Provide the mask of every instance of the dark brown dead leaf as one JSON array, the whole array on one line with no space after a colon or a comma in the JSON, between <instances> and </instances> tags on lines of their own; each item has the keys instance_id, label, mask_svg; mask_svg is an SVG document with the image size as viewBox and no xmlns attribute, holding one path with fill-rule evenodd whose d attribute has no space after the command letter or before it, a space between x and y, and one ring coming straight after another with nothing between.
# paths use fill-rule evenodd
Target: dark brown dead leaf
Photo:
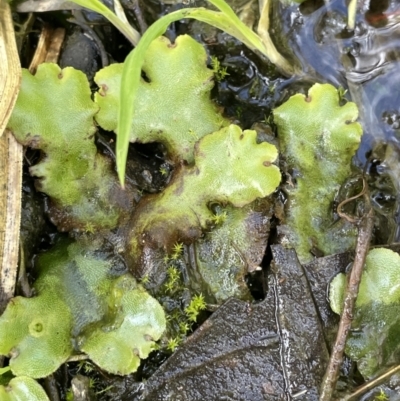
<instances>
[{"instance_id":1,"label":"dark brown dead leaf","mask_svg":"<svg viewBox=\"0 0 400 401\"><path fill-rule=\"evenodd\" d=\"M212 315L188 340L148 381L143 397L144 401L159 401L169 399L190 401L203 400L239 400L260 401L287 400L288 393L297 400L308 401L318 400L318 390L328 358L321 326L304 272L299 263L293 250L287 250L280 246L274 246L275 274L270 280L270 288L267 298L259 304L251 304L233 299L229 300Z\"/></svg>"}]
</instances>

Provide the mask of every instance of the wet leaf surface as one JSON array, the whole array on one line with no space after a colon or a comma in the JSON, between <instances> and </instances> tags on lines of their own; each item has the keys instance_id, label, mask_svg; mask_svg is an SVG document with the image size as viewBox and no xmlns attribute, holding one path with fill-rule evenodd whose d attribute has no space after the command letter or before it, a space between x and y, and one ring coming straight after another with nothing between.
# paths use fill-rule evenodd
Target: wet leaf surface
<instances>
[{"instance_id":1,"label":"wet leaf surface","mask_svg":"<svg viewBox=\"0 0 400 401\"><path fill-rule=\"evenodd\" d=\"M270 286L267 298L263 301L253 305L234 299L229 300L214 313L171 357L148 381L143 396L144 401L178 400L252 400L285 400L288 393L297 399L307 401L318 400L318 387L323 375L328 356L318 315L303 271L293 250L286 250L280 246L273 246L275 273L269 282Z\"/></svg>"},{"instance_id":2,"label":"wet leaf surface","mask_svg":"<svg viewBox=\"0 0 400 401\"><path fill-rule=\"evenodd\" d=\"M202 293L208 303L219 304L231 297L235 297L242 300L251 300L250 288L246 285L245 276L256 271L261 271L262 262L267 244L270 227L270 221L273 211L273 204L271 200L264 199L255 202L241 209L236 209L232 207L220 208L219 215L226 213L227 218L222 224L218 225L193 244L192 251L189 255L187 269L189 277L188 285L198 293Z\"/></svg>"},{"instance_id":3,"label":"wet leaf surface","mask_svg":"<svg viewBox=\"0 0 400 401\"><path fill-rule=\"evenodd\" d=\"M332 344L336 336L337 326L339 318L332 310L328 301L328 288L329 284L335 275L345 270L353 260L353 252L347 252L315 259L311 262L303 266L313 297L315 303L323 326L327 343Z\"/></svg>"}]
</instances>

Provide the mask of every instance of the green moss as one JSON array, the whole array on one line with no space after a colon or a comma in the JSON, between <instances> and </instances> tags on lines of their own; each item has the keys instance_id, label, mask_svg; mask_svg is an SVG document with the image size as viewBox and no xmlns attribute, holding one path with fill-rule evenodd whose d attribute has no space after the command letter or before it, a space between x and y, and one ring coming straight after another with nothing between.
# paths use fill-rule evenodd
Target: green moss
<instances>
[{"instance_id":1,"label":"green moss","mask_svg":"<svg viewBox=\"0 0 400 401\"><path fill-rule=\"evenodd\" d=\"M129 194L120 189L109 160L98 153L94 142L95 128L93 117L98 111L98 107L91 99L91 92L86 76L81 72L69 67L62 70L55 64L43 64L38 67L36 75L31 75L27 70L23 70L21 89L8 126L21 144L43 151L42 157L39 163L30 168L30 173L37 178L36 185L38 189L51 197L50 217L60 230L80 229L85 231L85 226L89 225L95 228L112 228L117 225L122 211L128 209L131 204Z\"/></svg>"},{"instance_id":2,"label":"green moss","mask_svg":"<svg viewBox=\"0 0 400 401\"><path fill-rule=\"evenodd\" d=\"M295 95L274 111L274 120L278 128L280 150L287 164L287 171L293 175L292 180L285 188L288 194L288 213L286 222L289 241L294 246L301 261L308 262L312 257L310 251L314 247L326 255L351 249L355 244L356 230L352 226L342 221L333 224L333 201L341 185L351 173L351 160L359 145L362 132L360 124L356 122L358 111L355 103L349 102L341 106L338 92L333 86L326 84L316 84L310 89L307 97L300 94Z\"/></svg>"},{"instance_id":3,"label":"green moss","mask_svg":"<svg viewBox=\"0 0 400 401\"><path fill-rule=\"evenodd\" d=\"M203 46L187 35L177 36L173 45L165 36L154 40L147 51L142 71L146 74L146 80L142 79L135 101L135 108L130 141L143 143L154 142L160 142L165 145L169 158L176 162L184 160L192 164L194 147L198 139L219 129L228 123L218 111L217 106L210 100L210 93L213 86L213 71L206 67L207 55ZM101 108L96 116L96 120L103 129L116 131L119 102L120 84L123 64L114 64L99 71L94 79L100 88L95 95L95 100Z\"/></svg>"},{"instance_id":4,"label":"green moss","mask_svg":"<svg viewBox=\"0 0 400 401\"><path fill-rule=\"evenodd\" d=\"M346 346L346 354L358 363L358 368L365 378L370 378L382 369L392 364L398 364L400 360L400 346L398 341L400 334L400 318L398 313L400 304L400 255L388 249L378 248L370 251L367 256L365 268L363 273L356 305L352 327ZM332 309L337 313L342 313L346 279L344 274L338 274L331 283L329 296Z\"/></svg>"},{"instance_id":5,"label":"green moss","mask_svg":"<svg viewBox=\"0 0 400 401\"><path fill-rule=\"evenodd\" d=\"M169 185L162 193L148 196L142 199L138 206L132 219L132 229L130 233L129 252L134 264L139 264L145 248L164 249L168 254L172 253L173 245L180 242L192 242L200 236L202 230L211 224L214 215L207 205L211 203L230 204L236 207L243 207L256 199L265 197L273 192L279 184L281 176L278 168L271 163L277 158L277 150L273 145L266 143L256 144L256 132L249 130L243 131L237 126L232 125L202 138L196 145L194 166L188 167L182 166L176 171Z\"/></svg>"},{"instance_id":6,"label":"green moss","mask_svg":"<svg viewBox=\"0 0 400 401\"><path fill-rule=\"evenodd\" d=\"M53 249L38 258L39 279L34 283L38 296L29 299L17 297L10 302L5 312L0 318L0 355L11 355L10 364L13 373L17 375L25 375L35 378L45 377L53 372L75 352L85 352L99 366L105 370L117 374L127 374L136 370L140 362L140 358L146 358L154 345L154 341L159 339L165 328L165 317L161 306L128 274L122 261L108 252L99 250L104 246L99 242L72 243L64 240Z\"/></svg>"}]
</instances>

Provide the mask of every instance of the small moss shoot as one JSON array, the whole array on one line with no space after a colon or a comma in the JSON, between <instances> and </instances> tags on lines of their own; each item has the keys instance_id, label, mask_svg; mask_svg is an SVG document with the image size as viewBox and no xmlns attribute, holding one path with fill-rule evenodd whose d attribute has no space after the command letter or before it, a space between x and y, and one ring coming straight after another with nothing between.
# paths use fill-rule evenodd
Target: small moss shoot
<instances>
[{"instance_id":1,"label":"small moss shoot","mask_svg":"<svg viewBox=\"0 0 400 401\"><path fill-rule=\"evenodd\" d=\"M374 401L388 401L389 399L389 398L386 393L385 393L383 389L380 389L380 393L379 394L375 396Z\"/></svg>"},{"instance_id":2,"label":"small moss shoot","mask_svg":"<svg viewBox=\"0 0 400 401\"><path fill-rule=\"evenodd\" d=\"M194 294L188 302L187 298L188 290L185 286L183 281L183 277L180 266L180 261L169 258L167 270L166 269L167 276L165 281L161 288L159 294L166 313L167 327L162 339L156 346L168 353L174 352L179 345L183 342L191 331L194 323L196 323L199 315L201 311L206 309L205 297L201 294ZM177 243L178 252L181 245Z\"/></svg>"},{"instance_id":3,"label":"small moss shoot","mask_svg":"<svg viewBox=\"0 0 400 401\"><path fill-rule=\"evenodd\" d=\"M216 81L222 81L225 77L229 75L229 73L227 71L227 67L225 67L221 66L219 59L215 56L211 56L211 64L212 70L214 74Z\"/></svg>"},{"instance_id":4,"label":"small moss shoot","mask_svg":"<svg viewBox=\"0 0 400 401\"><path fill-rule=\"evenodd\" d=\"M206 305L204 297L202 294L198 294L200 295L195 295L191 300L189 304L185 309L185 312L189 320L189 321L196 322L198 316L201 311L206 309Z\"/></svg>"},{"instance_id":5,"label":"small moss shoot","mask_svg":"<svg viewBox=\"0 0 400 401\"><path fill-rule=\"evenodd\" d=\"M71 388L70 388L68 389L67 390L65 395L66 401L74 401L74 396L73 392Z\"/></svg>"},{"instance_id":6,"label":"small moss shoot","mask_svg":"<svg viewBox=\"0 0 400 401\"><path fill-rule=\"evenodd\" d=\"M160 167L159 172L160 172L162 176L164 176L168 175L168 170L164 167Z\"/></svg>"},{"instance_id":7,"label":"small moss shoot","mask_svg":"<svg viewBox=\"0 0 400 401\"><path fill-rule=\"evenodd\" d=\"M182 340L180 337L174 337L176 338L171 338L169 339L167 344L166 349L172 352L174 352L179 345L181 344Z\"/></svg>"},{"instance_id":8,"label":"small moss shoot","mask_svg":"<svg viewBox=\"0 0 400 401\"><path fill-rule=\"evenodd\" d=\"M171 258L172 259L178 259L181 255L183 251L183 243L178 243L178 242L173 245L173 252Z\"/></svg>"},{"instance_id":9,"label":"small moss shoot","mask_svg":"<svg viewBox=\"0 0 400 401\"><path fill-rule=\"evenodd\" d=\"M213 215L211 220L215 225L219 225L223 224L226 220L228 216L226 211L222 211L224 212L218 213L218 212Z\"/></svg>"}]
</instances>

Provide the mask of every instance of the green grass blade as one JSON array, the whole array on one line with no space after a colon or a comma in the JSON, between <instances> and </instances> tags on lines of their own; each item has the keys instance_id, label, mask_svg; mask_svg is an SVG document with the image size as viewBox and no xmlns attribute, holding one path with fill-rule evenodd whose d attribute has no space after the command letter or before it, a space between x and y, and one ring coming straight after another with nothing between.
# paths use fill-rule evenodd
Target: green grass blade
<instances>
[{"instance_id":1,"label":"green grass blade","mask_svg":"<svg viewBox=\"0 0 400 401\"><path fill-rule=\"evenodd\" d=\"M234 24L229 24L229 18L220 12L211 11L203 9L184 9L176 11L166 15L152 24L144 34L136 48L129 54L124 63L124 67L121 80L120 107L118 121L118 126L116 146L116 157L117 169L121 185L124 183L125 169L129 144L129 140L132 117L134 113L134 108L133 104L138 88L140 82L141 70L146 51L152 41L163 34L172 22L185 18L194 18L208 23L226 31L234 31Z\"/></svg>"},{"instance_id":2,"label":"green grass blade","mask_svg":"<svg viewBox=\"0 0 400 401\"><path fill-rule=\"evenodd\" d=\"M282 58L273 46L266 47L259 36L249 28L236 16L231 8L226 4L224 0L208 0L221 11L213 11L202 8L188 8L179 10L166 15L161 18L151 25L145 33L137 46L128 56L125 61L121 80L120 107L118 119L118 131L116 147L116 157L117 169L121 185L124 183L125 169L129 144L129 140L132 118L134 114L134 100L139 86L141 74L141 69L146 51L152 41L163 34L171 23L186 18L192 18L209 24L227 33L241 41L253 51L258 51L277 64L279 68L289 73L291 68L287 61ZM285 61L286 65L278 65L281 60Z\"/></svg>"},{"instance_id":3,"label":"green grass blade","mask_svg":"<svg viewBox=\"0 0 400 401\"><path fill-rule=\"evenodd\" d=\"M8 366L0 368L0 375L2 375L6 373L11 370L10 366Z\"/></svg>"},{"instance_id":4,"label":"green grass blade","mask_svg":"<svg viewBox=\"0 0 400 401\"><path fill-rule=\"evenodd\" d=\"M73 2L81 6L89 9L100 14L110 21L132 44L136 46L139 42L140 36L139 32L134 29L133 27L121 20L108 8L98 0L70 0Z\"/></svg>"},{"instance_id":5,"label":"green grass blade","mask_svg":"<svg viewBox=\"0 0 400 401\"><path fill-rule=\"evenodd\" d=\"M230 17L234 20L238 19L240 22L240 20L235 13L231 7L223 0L208 0L208 2L212 4L216 7L224 14L229 17Z\"/></svg>"},{"instance_id":6,"label":"green grass blade","mask_svg":"<svg viewBox=\"0 0 400 401\"><path fill-rule=\"evenodd\" d=\"M236 17L236 21L220 12L212 11L198 8L191 10L190 14L187 15L186 18L192 18L209 24L227 33L241 41L253 51L258 51L269 58L269 54L268 50L264 45L260 37Z\"/></svg>"},{"instance_id":7,"label":"green grass blade","mask_svg":"<svg viewBox=\"0 0 400 401\"><path fill-rule=\"evenodd\" d=\"M122 187L124 187L126 163L129 145L129 139L132 121L132 117L134 113L134 100L140 83L141 75L141 71L146 51L153 40L162 35L166 30L171 22L176 20L167 18L170 14L159 20L148 28L142 37L136 48L129 54L125 61L121 81L120 104L117 133L116 148L116 162L119 179Z\"/></svg>"}]
</instances>

